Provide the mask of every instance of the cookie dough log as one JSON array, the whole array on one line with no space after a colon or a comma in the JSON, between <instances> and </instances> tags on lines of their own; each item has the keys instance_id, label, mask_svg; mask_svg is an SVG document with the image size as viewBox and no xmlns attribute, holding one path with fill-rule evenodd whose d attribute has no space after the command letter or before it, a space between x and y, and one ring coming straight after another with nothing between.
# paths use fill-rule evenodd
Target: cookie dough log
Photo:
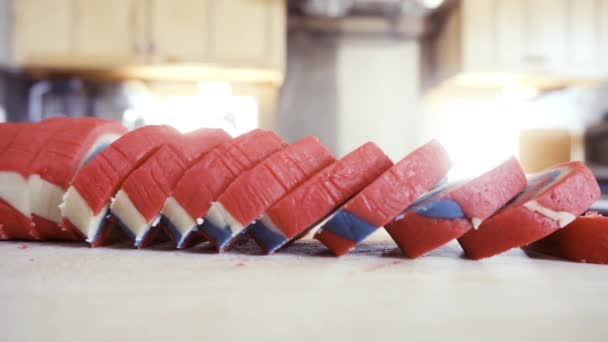
<instances>
[{"instance_id":1,"label":"cookie dough log","mask_svg":"<svg viewBox=\"0 0 608 342\"><path fill-rule=\"evenodd\" d=\"M252 225L250 233L266 254L272 254L285 245L303 236L341 205L388 169L393 164L376 144L368 142L325 168L292 191L271 207Z\"/></svg>"},{"instance_id":2,"label":"cookie dough log","mask_svg":"<svg viewBox=\"0 0 608 342\"><path fill-rule=\"evenodd\" d=\"M418 197L428 191L445 177L451 165L448 154L438 141L432 140L409 154L385 172L343 206L316 232L315 237L331 250L334 255L340 256L348 252L379 228L389 223Z\"/></svg>"},{"instance_id":3,"label":"cookie dough log","mask_svg":"<svg viewBox=\"0 0 608 342\"><path fill-rule=\"evenodd\" d=\"M482 223L516 196L524 189L527 183L524 173L518 161L513 157L493 169L472 180L451 184L437 190L417 202L400 215L395 220L386 226L388 232L406 256L410 258L416 258L451 241L460 237L470 230L478 228Z\"/></svg>"},{"instance_id":4,"label":"cookie dough log","mask_svg":"<svg viewBox=\"0 0 608 342\"><path fill-rule=\"evenodd\" d=\"M486 258L509 250L527 245L541 239L566 226L573 221L586 210L600 195L600 189L591 171L581 162L569 162L556 165L528 179L528 184L525 190L509 204L481 224L478 229L469 231L457 240L469 258L478 259Z\"/></svg>"},{"instance_id":5,"label":"cookie dough log","mask_svg":"<svg viewBox=\"0 0 608 342\"><path fill-rule=\"evenodd\" d=\"M156 152L126 178L113 200L110 209L112 215L127 234L133 240L135 247L145 247L153 242L155 228L160 220L160 213L167 199L171 194L178 181L183 175L186 169L215 147L232 139L225 131L218 129L203 128L187 134L182 135L173 142L160 147Z\"/></svg>"},{"instance_id":6,"label":"cookie dough log","mask_svg":"<svg viewBox=\"0 0 608 342\"><path fill-rule=\"evenodd\" d=\"M63 128L68 127L75 119L64 117L57 117L30 124L4 124L8 135L2 138L4 147L0 154L0 239L40 240L42 237L31 218L29 178L31 174L33 163L42 152L48 140L55 135Z\"/></svg>"},{"instance_id":7,"label":"cookie dough log","mask_svg":"<svg viewBox=\"0 0 608 342\"><path fill-rule=\"evenodd\" d=\"M77 118L73 123L59 131L46 142L44 148L32 164L29 180L31 217L36 229L40 234L42 239L51 240L82 240L82 235L61 226L61 212L59 207L68 188L76 172L96 155L121 136L127 132L127 128L115 121L89 117Z\"/></svg>"},{"instance_id":8,"label":"cookie dough log","mask_svg":"<svg viewBox=\"0 0 608 342\"><path fill-rule=\"evenodd\" d=\"M212 204L218 197L237 177L274 153L284 148L287 144L274 132L257 129L237 137L219 146L211 151L187 170L177 184L172 194L167 200L163 208L161 221L166 228L169 235L175 242L178 248L186 248L202 237L198 228L203 224L203 218L207 213Z\"/></svg>"},{"instance_id":9,"label":"cookie dough log","mask_svg":"<svg viewBox=\"0 0 608 342\"><path fill-rule=\"evenodd\" d=\"M32 125L29 123L0 123L0 160L4 152L14 140L21 130L27 126ZM10 205L4 199L0 198L0 219L0 240L7 240L11 238L4 229L5 222L10 221L13 216L14 208L10 210ZM0 191L7 191L6 187L5 189ZM7 198L7 195L3 196Z\"/></svg>"},{"instance_id":10,"label":"cookie dough log","mask_svg":"<svg viewBox=\"0 0 608 342\"><path fill-rule=\"evenodd\" d=\"M316 137L306 137L275 153L250 170L243 173L214 201L200 228L203 235L219 252L223 252L248 231L248 226L267 210L273 204L289 192L335 160L331 152Z\"/></svg>"},{"instance_id":11,"label":"cookie dough log","mask_svg":"<svg viewBox=\"0 0 608 342\"><path fill-rule=\"evenodd\" d=\"M125 179L136 169L141 165L161 146L176 140L180 136L179 132L170 126L160 125L150 125L132 131L122 136L94 157L78 171L66 193L61 204L62 226L84 237L93 247L102 245L106 243L106 236L109 230L106 225L109 214L110 201L119 189Z\"/></svg>"},{"instance_id":12,"label":"cookie dough log","mask_svg":"<svg viewBox=\"0 0 608 342\"><path fill-rule=\"evenodd\" d=\"M579 262L602 264L608 264L608 218L601 215L595 212L589 212L584 215L575 219L572 223L544 238L527 246L526 249L543 253L549 255L574 261Z\"/></svg>"}]
</instances>

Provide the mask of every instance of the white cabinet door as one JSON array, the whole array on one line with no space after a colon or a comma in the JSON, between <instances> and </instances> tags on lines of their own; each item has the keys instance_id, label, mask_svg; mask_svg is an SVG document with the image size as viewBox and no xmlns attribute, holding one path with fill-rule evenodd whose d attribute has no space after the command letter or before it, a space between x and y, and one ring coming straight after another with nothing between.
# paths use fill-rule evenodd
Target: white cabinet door
<instances>
[{"instance_id":1,"label":"white cabinet door","mask_svg":"<svg viewBox=\"0 0 608 342\"><path fill-rule=\"evenodd\" d=\"M151 54L151 61L159 63L201 62L209 60L210 56L209 49L209 38L211 29L210 22L210 16L211 0L152 0L150 24L152 49Z\"/></svg>"},{"instance_id":2,"label":"white cabinet door","mask_svg":"<svg viewBox=\"0 0 608 342\"><path fill-rule=\"evenodd\" d=\"M499 70L512 71L519 71L524 51L524 41L525 37L524 26L524 12L525 0L513 0L507 1L497 0L493 0L496 4L494 8L495 16L493 24L495 28L494 43L496 46L496 65Z\"/></svg>"},{"instance_id":3,"label":"white cabinet door","mask_svg":"<svg viewBox=\"0 0 608 342\"><path fill-rule=\"evenodd\" d=\"M37 0L19 0L13 2L14 17L12 38L13 46L13 60L17 65L34 64L38 65L42 63L53 64L59 59L69 56L72 50L74 39L74 28L73 24L74 10L72 0L41 1Z\"/></svg>"},{"instance_id":4,"label":"white cabinet door","mask_svg":"<svg viewBox=\"0 0 608 342\"><path fill-rule=\"evenodd\" d=\"M466 71L487 71L495 69L496 63L495 46L495 32L496 26L494 21L496 0L466 0L462 5L462 38L463 49L462 56L463 69Z\"/></svg>"},{"instance_id":5,"label":"white cabinet door","mask_svg":"<svg viewBox=\"0 0 608 342\"><path fill-rule=\"evenodd\" d=\"M568 50L568 62L574 65L584 66L599 62L597 52L598 35L599 31L596 29L597 19L595 12L597 10L596 5L600 1L590 0L577 0L575 1L570 1L567 38L569 43ZM608 21L608 18L603 19Z\"/></svg>"},{"instance_id":6,"label":"white cabinet door","mask_svg":"<svg viewBox=\"0 0 608 342\"><path fill-rule=\"evenodd\" d=\"M597 59L599 60L604 70L608 70L608 0L599 0L596 14L598 35L597 33L597 42L595 42Z\"/></svg>"},{"instance_id":7,"label":"white cabinet door","mask_svg":"<svg viewBox=\"0 0 608 342\"><path fill-rule=\"evenodd\" d=\"M283 51L285 46L284 42L286 33L285 20L285 5L283 1L273 0L214 0L213 5L211 41L214 60L236 66L255 67L282 67Z\"/></svg>"},{"instance_id":8,"label":"white cabinet door","mask_svg":"<svg viewBox=\"0 0 608 342\"><path fill-rule=\"evenodd\" d=\"M579 80L596 80L608 78L608 0L462 0L455 13L450 14L446 23L437 40L436 58L441 63L437 69L440 80L460 74L476 77L462 78L469 81L494 85L497 79L500 83L502 78L496 78L494 73L528 76L542 84L544 80L555 83L561 79L564 83Z\"/></svg>"},{"instance_id":9,"label":"white cabinet door","mask_svg":"<svg viewBox=\"0 0 608 342\"><path fill-rule=\"evenodd\" d=\"M591 77L608 69L608 0L464 0L461 7L463 17L462 30L462 71L471 72L496 71L572 76Z\"/></svg>"},{"instance_id":10,"label":"white cabinet door","mask_svg":"<svg viewBox=\"0 0 608 342\"><path fill-rule=\"evenodd\" d=\"M568 52L567 39L567 27L565 24L568 19L568 0L525 0L524 19L524 29L525 34L524 49L521 62L523 63L524 70L536 72L548 72L562 67L566 65Z\"/></svg>"},{"instance_id":11,"label":"white cabinet door","mask_svg":"<svg viewBox=\"0 0 608 342\"><path fill-rule=\"evenodd\" d=\"M76 7L77 11L75 19L76 27L76 52L81 62L89 66L117 66L135 63L143 55L137 44L142 40L137 36L141 28L140 18L142 2L138 0L76 0Z\"/></svg>"},{"instance_id":12,"label":"white cabinet door","mask_svg":"<svg viewBox=\"0 0 608 342\"><path fill-rule=\"evenodd\" d=\"M0 32L10 30L13 47L8 56L0 59L8 60L18 66L109 69L136 66L178 63L210 66L214 65L221 69L243 68L282 72L284 68L286 31L286 0L47 0L12 0L14 7L14 24ZM0 56L9 54L0 52Z\"/></svg>"}]
</instances>

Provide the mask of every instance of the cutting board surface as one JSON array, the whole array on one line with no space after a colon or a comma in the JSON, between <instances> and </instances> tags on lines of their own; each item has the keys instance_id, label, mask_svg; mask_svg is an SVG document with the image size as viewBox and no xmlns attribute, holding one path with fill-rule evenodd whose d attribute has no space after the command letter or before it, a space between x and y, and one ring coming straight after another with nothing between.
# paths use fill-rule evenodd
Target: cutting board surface
<instances>
[{"instance_id":1,"label":"cutting board surface","mask_svg":"<svg viewBox=\"0 0 608 342\"><path fill-rule=\"evenodd\" d=\"M417 341L424 340L515 341L608 341L608 266L581 264L545 258L516 250L482 261L466 260L456 242L417 260L405 259L384 232L379 232L355 252L340 258L331 257L320 243L307 238L273 256L263 256L251 242L219 256L205 244L180 252L163 245L149 250L135 250L125 245L91 249L84 244L0 242L0 341L142 340L147 341L205 340L210 341Z\"/></svg>"}]
</instances>

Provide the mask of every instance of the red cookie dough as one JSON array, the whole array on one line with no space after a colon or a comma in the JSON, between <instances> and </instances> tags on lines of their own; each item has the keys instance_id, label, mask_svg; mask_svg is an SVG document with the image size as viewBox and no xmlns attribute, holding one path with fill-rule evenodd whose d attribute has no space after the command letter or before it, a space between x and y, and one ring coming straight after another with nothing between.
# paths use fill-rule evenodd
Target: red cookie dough
<instances>
[{"instance_id":1,"label":"red cookie dough","mask_svg":"<svg viewBox=\"0 0 608 342\"><path fill-rule=\"evenodd\" d=\"M599 264L608 264L608 218L601 215L595 212L588 212L583 216L579 217L567 226L538 241L527 246L526 249L536 251L553 256L567 259L578 262L594 263Z\"/></svg>"},{"instance_id":2,"label":"red cookie dough","mask_svg":"<svg viewBox=\"0 0 608 342\"><path fill-rule=\"evenodd\" d=\"M31 124L28 123L0 123L0 159L4 151L4 150L8 148L20 131L27 126ZM0 198L0 214L5 216L0 216L0 240L7 240L11 238L8 234L4 229L4 224L11 221L13 216L14 210L10 208L10 204L6 203L6 201ZM16 225L20 223L17 220ZM14 219L18 220L18 217Z\"/></svg>"},{"instance_id":3,"label":"red cookie dough","mask_svg":"<svg viewBox=\"0 0 608 342\"><path fill-rule=\"evenodd\" d=\"M249 224L261 215L274 203L323 168L327 166L335 160L331 152L315 137L305 137L267 158L255 167L239 176L218 198L213 204L199 229L206 239L217 248L219 252L223 252L235 242L239 236L245 233Z\"/></svg>"},{"instance_id":4,"label":"red cookie dough","mask_svg":"<svg viewBox=\"0 0 608 342\"><path fill-rule=\"evenodd\" d=\"M174 142L165 145L160 148L138 168L129 175L126 179L112 202L110 209L112 214L132 239L136 247L144 247L151 242L146 238L152 235L151 230L160 218L160 212L177 183L184 173L195 161L217 146L230 140L230 136L221 129L203 128L190 133L179 136Z\"/></svg>"},{"instance_id":5,"label":"red cookie dough","mask_svg":"<svg viewBox=\"0 0 608 342\"><path fill-rule=\"evenodd\" d=\"M600 195L599 187L591 171L581 162L569 162L554 166L529 179L527 188L510 204L481 224L478 230L470 230L458 240L468 257L475 259L481 259L501 253L513 248L521 247L539 240L564 227L585 211Z\"/></svg>"},{"instance_id":6,"label":"red cookie dough","mask_svg":"<svg viewBox=\"0 0 608 342\"><path fill-rule=\"evenodd\" d=\"M451 166L451 162L447 153L438 141L432 140L412 152L386 171L358 194L351 199L316 232L315 237L324 244L337 256L342 255L352 249L378 228L389 223L418 197L432 188L445 176Z\"/></svg>"},{"instance_id":7,"label":"red cookie dough","mask_svg":"<svg viewBox=\"0 0 608 342\"><path fill-rule=\"evenodd\" d=\"M472 180L449 185L420 200L402 214L393 222L386 226L388 232L408 258L416 258L455 239L460 237L471 229L475 229L485 220L501 208L509 201L519 194L527 185L526 178L516 158L511 158L499 166Z\"/></svg>"},{"instance_id":8,"label":"red cookie dough","mask_svg":"<svg viewBox=\"0 0 608 342\"><path fill-rule=\"evenodd\" d=\"M242 135L216 148L211 151L186 171L176 186L171 197L167 201L163 209L163 220L170 236L175 240L178 248L185 248L191 244L191 238L200 235L197 226L202 223L202 219L207 213L213 201L241 174L276 152L284 148L287 144L274 132L257 129Z\"/></svg>"},{"instance_id":9,"label":"red cookie dough","mask_svg":"<svg viewBox=\"0 0 608 342\"><path fill-rule=\"evenodd\" d=\"M162 145L173 141L179 137L179 132L170 126L155 126L151 125L137 129L126 134L114 142L91 160L79 170L67 191L61 206L62 220L62 225L66 228L85 237L92 246L104 245L104 240L107 229L103 230L109 211L110 201L129 174L141 165Z\"/></svg>"},{"instance_id":10,"label":"red cookie dough","mask_svg":"<svg viewBox=\"0 0 608 342\"><path fill-rule=\"evenodd\" d=\"M46 142L44 147L33 162L29 179L31 216L36 229L44 240L81 240L82 236L68 229L60 227L61 215L59 207L72 180L77 171L97 154L126 132L126 128L118 122L114 121L90 117L83 117L75 120L68 126L60 130Z\"/></svg>"},{"instance_id":11,"label":"red cookie dough","mask_svg":"<svg viewBox=\"0 0 608 342\"><path fill-rule=\"evenodd\" d=\"M286 244L302 236L331 213L336 208L358 192L393 165L389 159L375 143L368 142L339 160L328 166L274 204L251 228L251 233L258 244L267 254L271 254Z\"/></svg>"},{"instance_id":12,"label":"red cookie dough","mask_svg":"<svg viewBox=\"0 0 608 342\"><path fill-rule=\"evenodd\" d=\"M32 164L44 148L47 141L63 128L75 121L71 118L57 117L21 127L17 126L10 128L14 123L6 127L9 135L2 144L6 146L0 153L0 236L4 239L38 240L42 238L31 219L29 199L29 180Z\"/></svg>"}]
</instances>

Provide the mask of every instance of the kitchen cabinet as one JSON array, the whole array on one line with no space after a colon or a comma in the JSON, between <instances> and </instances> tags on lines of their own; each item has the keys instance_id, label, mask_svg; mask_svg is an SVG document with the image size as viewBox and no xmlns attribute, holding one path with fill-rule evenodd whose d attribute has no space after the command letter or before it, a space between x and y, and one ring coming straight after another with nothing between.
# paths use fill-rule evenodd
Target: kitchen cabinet
<instances>
[{"instance_id":1,"label":"kitchen cabinet","mask_svg":"<svg viewBox=\"0 0 608 342\"><path fill-rule=\"evenodd\" d=\"M210 59L209 33L212 29L211 20L212 0L152 0L150 9L151 13L150 20L150 26L151 36L147 44L150 49L149 53L151 61L157 63L171 63L205 61Z\"/></svg>"},{"instance_id":2,"label":"kitchen cabinet","mask_svg":"<svg viewBox=\"0 0 608 342\"><path fill-rule=\"evenodd\" d=\"M152 16L149 24L152 35L148 44L153 47L149 54L151 60L158 63L189 63L201 61L234 67L283 69L285 54L286 25L285 16L285 5L283 1L271 0L184 0L177 1L164 0L152 0L151 5Z\"/></svg>"},{"instance_id":3,"label":"kitchen cabinet","mask_svg":"<svg viewBox=\"0 0 608 342\"><path fill-rule=\"evenodd\" d=\"M14 22L8 23L7 56L4 63L15 67L69 70L73 69L114 71L118 70L132 77L141 71L142 75L160 75L165 78L190 76L197 79L206 74L215 79L222 78L224 73L229 78L261 79L268 78L270 82L281 82L284 67L286 31L286 6L284 0L70 0L45 1L25 0L0 0L12 11Z\"/></svg>"},{"instance_id":4,"label":"kitchen cabinet","mask_svg":"<svg viewBox=\"0 0 608 342\"><path fill-rule=\"evenodd\" d=\"M608 76L608 0L463 0L447 17L443 27L436 41L437 77L441 81L454 76L481 81L502 79L495 77L483 77L491 75L524 75L538 78L547 77L555 80L600 79Z\"/></svg>"},{"instance_id":5,"label":"kitchen cabinet","mask_svg":"<svg viewBox=\"0 0 608 342\"><path fill-rule=\"evenodd\" d=\"M144 14L142 6L143 2L139 0L106 0L102 1L90 0L78 0L74 1L75 9L75 15L72 19L76 28L73 48L74 56L80 60L79 64L85 64L85 66L108 66L129 64L141 61L144 51L143 40L142 15Z\"/></svg>"},{"instance_id":6,"label":"kitchen cabinet","mask_svg":"<svg viewBox=\"0 0 608 342\"><path fill-rule=\"evenodd\" d=\"M212 18L211 38L214 58L219 61L225 61L234 65L251 65L261 67L267 66L281 68L284 57L281 52L285 50L284 42L285 38L282 28L286 26L285 16L281 14L285 11L284 4L280 1L256 0L223 0L214 2L214 12Z\"/></svg>"},{"instance_id":7,"label":"kitchen cabinet","mask_svg":"<svg viewBox=\"0 0 608 342\"><path fill-rule=\"evenodd\" d=\"M15 64L20 65L31 62L36 63L46 58L50 61L67 56L69 52L73 50L74 44L73 35L74 31L73 22L74 10L71 0L43 1L31 0L20 0L12 3L13 15L12 28L8 28L13 36L7 40L12 43L12 57L9 50L9 60Z\"/></svg>"},{"instance_id":8,"label":"kitchen cabinet","mask_svg":"<svg viewBox=\"0 0 608 342\"><path fill-rule=\"evenodd\" d=\"M141 56L135 44L142 36L142 12L139 6L143 0L107 0L102 2L94 0L63 0L51 1L19 0L12 3L14 21L12 29L12 62L15 66L60 67L109 67L122 64L137 62Z\"/></svg>"}]
</instances>

